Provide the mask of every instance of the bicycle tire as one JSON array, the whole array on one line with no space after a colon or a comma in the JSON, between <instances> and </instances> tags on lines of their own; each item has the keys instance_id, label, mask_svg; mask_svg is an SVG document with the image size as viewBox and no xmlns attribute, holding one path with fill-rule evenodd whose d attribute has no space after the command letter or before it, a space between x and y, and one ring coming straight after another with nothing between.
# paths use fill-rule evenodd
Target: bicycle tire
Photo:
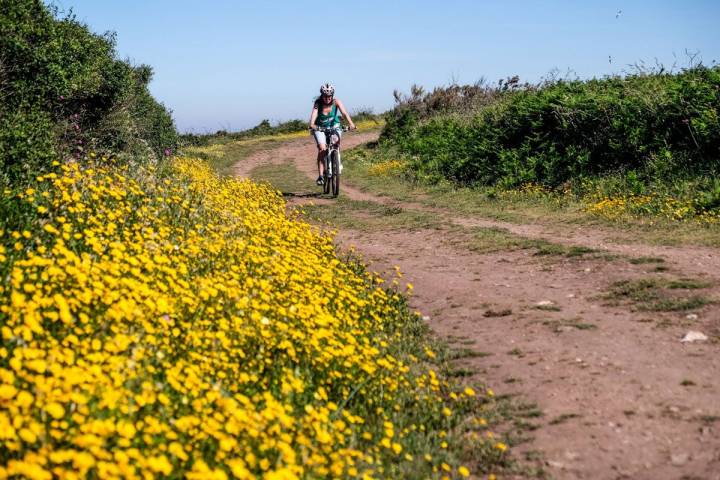
<instances>
[{"instance_id":1,"label":"bicycle tire","mask_svg":"<svg viewBox=\"0 0 720 480\"><path fill-rule=\"evenodd\" d=\"M340 170L339 165L340 161L339 156L339 151L335 149L332 153L331 161L333 174L331 178L332 193L333 197L338 197L340 190Z\"/></svg>"},{"instance_id":2,"label":"bicycle tire","mask_svg":"<svg viewBox=\"0 0 720 480\"><path fill-rule=\"evenodd\" d=\"M328 174L329 169L328 168L328 155L326 154L323 160L324 171L323 176L323 193L327 195L330 191L330 183L331 179Z\"/></svg>"}]
</instances>

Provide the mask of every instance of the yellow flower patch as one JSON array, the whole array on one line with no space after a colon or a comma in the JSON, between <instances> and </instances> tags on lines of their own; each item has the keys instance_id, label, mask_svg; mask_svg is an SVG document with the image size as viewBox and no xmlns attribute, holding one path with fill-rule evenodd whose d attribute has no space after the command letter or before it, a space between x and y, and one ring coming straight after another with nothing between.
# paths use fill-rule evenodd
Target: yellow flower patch
<instances>
[{"instance_id":1,"label":"yellow flower patch","mask_svg":"<svg viewBox=\"0 0 720 480\"><path fill-rule=\"evenodd\" d=\"M3 251L2 266L9 280L0 297L0 329L4 346L0 358L0 475L45 479L92 475L101 478L151 478L171 475L190 478L301 478L386 476L385 461L399 462L408 448L409 427L394 427L392 416L410 405L432 422L448 414L447 384L432 371L392 354L390 347L402 342L403 300L362 269L337 259L332 239L307 224L286 217L282 196L268 187L242 180L218 178L201 160L178 159L167 172L82 167L76 163L59 166L56 172L42 177L32 197L22 197L39 216L29 237L2 231L2 239L22 243L16 252Z\"/></svg>"},{"instance_id":2,"label":"yellow flower patch","mask_svg":"<svg viewBox=\"0 0 720 480\"><path fill-rule=\"evenodd\" d=\"M405 167L405 163L399 160L390 160L372 164L368 169L369 175L385 177L395 175L401 172Z\"/></svg>"}]
</instances>

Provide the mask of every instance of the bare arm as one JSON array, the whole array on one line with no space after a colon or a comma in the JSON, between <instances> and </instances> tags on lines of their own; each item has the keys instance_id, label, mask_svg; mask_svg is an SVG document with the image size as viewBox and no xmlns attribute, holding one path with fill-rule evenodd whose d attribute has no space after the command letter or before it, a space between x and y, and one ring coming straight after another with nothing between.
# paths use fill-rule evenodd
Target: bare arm
<instances>
[{"instance_id":1,"label":"bare arm","mask_svg":"<svg viewBox=\"0 0 720 480\"><path fill-rule=\"evenodd\" d=\"M338 99L336 99L336 102L337 106L342 114L347 120L351 129L355 129L356 127L352 120L350 115L349 114L346 110L342 102Z\"/></svg>"},{"instance_id":2,"label":"bare arm","mask_svg":"<svg viewBox=\"0 0 720 480\"><path fill-rule=\"evenodd\" d=\"M314 128L316 119L318 115L318 108L317 103L315 103L311 112L311 115L309 123L309 127L312 131Z\"/></svg>"}]
</instances>

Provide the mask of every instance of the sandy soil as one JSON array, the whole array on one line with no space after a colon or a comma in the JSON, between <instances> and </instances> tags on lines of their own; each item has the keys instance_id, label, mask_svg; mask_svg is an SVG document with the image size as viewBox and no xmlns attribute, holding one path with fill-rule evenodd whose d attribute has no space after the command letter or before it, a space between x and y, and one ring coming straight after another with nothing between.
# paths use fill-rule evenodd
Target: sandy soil
<instances>
[{"instance_id":1,"label":"sandy soil","mask_svg":"<svg viewBox=\"0 0 720 480\"><path fill-rule=\"evenodd\" d=\"M688 277L714 283L708 294L720 300L720 249L612 243L612 232L583 226L550 227L541 223L520 225L464 216L407 203L402 207L421 209L463 226L501 227L519 235L558 243L596 248L623 255L665 258L666 273L653 272L654 264L631 265L627 259L540 257L527 250L478 254L448 240L445 232L435 230L366 232L343 229L336 239L344 247L355 246L374 270L390 276L396 264L415 287L411 305L428 316L435 333L488 355L463 360L463 366L471 369L498 394L511 394L538 405L544 416L532 420L538 428L528 433L532 439L512 449L521 462L528 453L541 452L542 463L551 479L720 479L720 307L712 304L689 313L640 311L628 304L614 305L602 298L611 282L653 275L663 279ZM314 145L310 138L288 142L242 161L235 169L237 175L245 175L258 165L291 161L311 179L315 179ZM342 194L357 199L395 204L387 198L365 193L346 185L353 180L345 177ZM372 132L345 136L345 148L374 139ZM687 343L679 341L691 329L709 335L710 341ZM509 309L503 317L491 315Z\"/></svg>"}]
</instances>

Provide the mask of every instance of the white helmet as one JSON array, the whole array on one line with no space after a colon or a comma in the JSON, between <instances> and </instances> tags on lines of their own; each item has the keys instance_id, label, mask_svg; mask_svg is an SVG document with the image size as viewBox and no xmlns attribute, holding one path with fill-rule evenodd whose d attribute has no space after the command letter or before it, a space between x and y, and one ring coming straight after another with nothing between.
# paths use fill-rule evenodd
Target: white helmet
<instances>
[{"instance_id":1,"label":"white helmet","mask_svg":"<svg viewBox=\"0 0 720 480\"><path fill-rule=\"evenodd\" d=\"M326 83L320 86L320 93L327 96L334 96L335 88L332 84L328 83Z\"/></svg>"}]
</instances>

